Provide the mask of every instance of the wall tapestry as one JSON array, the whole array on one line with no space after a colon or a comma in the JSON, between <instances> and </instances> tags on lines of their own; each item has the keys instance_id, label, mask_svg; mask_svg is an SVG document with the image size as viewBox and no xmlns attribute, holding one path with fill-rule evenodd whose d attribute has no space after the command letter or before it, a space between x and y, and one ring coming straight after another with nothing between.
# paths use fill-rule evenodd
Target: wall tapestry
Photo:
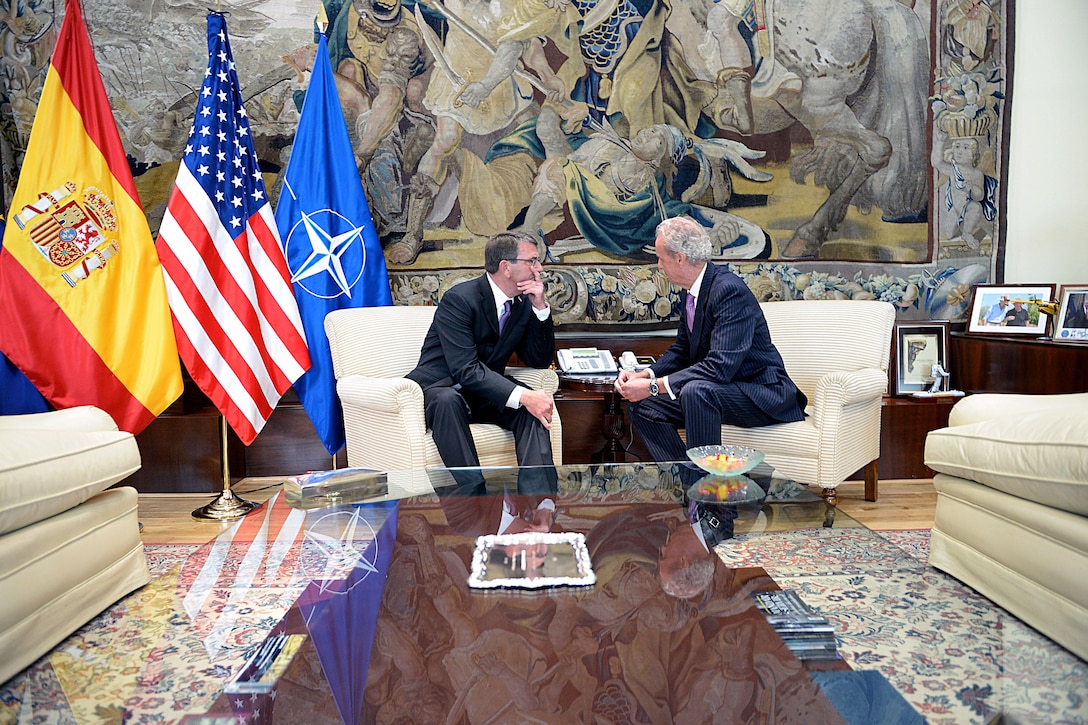
<instances>
[{"instance_id":1,"label":"wall tapestry","mask_svg":"<svg viewBox=\"0 0 1088 725\"><path fill-rule=\"evenodd\" d=\"M689 214L710 230L718 258L743 277L761 300L816 298L884 299L897 304L900 318L964 321L973 284L1002 281L1013 17L1011 0L646 0L326 0L329 46L344 114L389 267L394 297L399 304L433 304L448 286L481 272L483 241L499 230L518 227L538 236L555 318L571 330L672 328L680 297L654 265L653 230L663 215ZM205 3L192 0L84 0L85 14L99 64L153 231L157 229L190 127L206 59ZM222 4L260 161L273 196L288 157L313 56L317 0L241 0ZM4 203L11 199L60 21L61 0L0 1L0 119Z\"/></svg>"}]
</instances>

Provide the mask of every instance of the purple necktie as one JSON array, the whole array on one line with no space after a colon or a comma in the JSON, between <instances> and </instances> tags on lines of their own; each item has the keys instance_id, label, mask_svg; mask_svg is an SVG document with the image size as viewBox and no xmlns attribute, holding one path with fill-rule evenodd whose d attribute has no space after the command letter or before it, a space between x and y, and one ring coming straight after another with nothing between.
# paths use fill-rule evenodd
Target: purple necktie
<instances>
[{"instance_id":1,"label":"purple necktie","mask_svg":"<svg viewBox=\"0 0 1088 725\"><path fill-rule=\"evenodd\" d=\"M693 328L696 304L696 297L689 293L686 299L686 319L689 332L691 332Z\"/></svg>"},{"instance_id":2,"label":"purple necktie","mask_svg":"<svg viewBox=\"0 0 1088 725\"><path fill-rule=\"evenodd\" d=\"M503 309L500 315L499 314L498 325L500 334L501 334L508 319L511 311L511 300L507 299L504 303Z\"/></svg>"}]
</instances>

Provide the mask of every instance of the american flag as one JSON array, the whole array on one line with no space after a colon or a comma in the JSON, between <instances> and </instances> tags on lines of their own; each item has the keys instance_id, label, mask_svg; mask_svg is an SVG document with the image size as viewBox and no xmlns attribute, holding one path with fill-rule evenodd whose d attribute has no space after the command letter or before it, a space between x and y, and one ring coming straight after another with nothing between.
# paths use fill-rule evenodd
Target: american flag
<instances>
[{"instance_id":1,"label":"american flag","mask_svg":"<svg viewBox=\"0 0 1088 725\"><path fill-rule=\"evenodd\" d=\"M218 535L214 540L189 557L178 574L178 592L183 608L198 631L210 661L215 661L238 647L240 636L250 636L258 625L277 622L301 593L308 582L302 564L302 544L305 539L307 514L286 504L281 494L277 494L273 499Z\"/></svg>"},{"instance_id":2,"label":"american flag","mask_svg":"<svg viewBox=\"0 0 1088 725\"><path fill-rule=\"evenodd\" d=\"M200 92L190 136L160 230L157 247L165 275L179 353L192 378L224 416L241 440L248 445L260 432L283 392L310 367L309 353L278 232L254 149L222 13L208 14L209 63Z\"/></svg>"}]
</instances>

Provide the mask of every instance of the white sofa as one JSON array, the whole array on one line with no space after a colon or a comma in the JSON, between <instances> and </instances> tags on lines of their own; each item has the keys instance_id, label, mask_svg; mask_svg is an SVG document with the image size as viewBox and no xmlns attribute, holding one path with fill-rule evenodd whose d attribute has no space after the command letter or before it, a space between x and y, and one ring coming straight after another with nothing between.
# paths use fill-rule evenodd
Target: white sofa
<instances>
[{"instance_id":1,"label":"white sofa","mask_svg":"<svg viewBox=\"0 0 1088 725\"><path fill-rule=\"evenodd\" d=\"M118 431L113 419L101 409L86 406L45 413L0 417L0 593L0 682L6 681L46 653L115 601L150 581L137 518L137 492L130 487L107 489L140 468L140 455L133 435Z\"/></svg>"},{"instance_id":2,"label":"white sofa","mask_svg":"<svg viewBox=\"0 0 1088 725\"><path fill-rule=\"evenodd\" d=\"M1088 393L1061 395L980 394L965 398L952 407L948 427L928 433L925 446L925 464L937 472L934 482L938 495L930 552L930 564L956 577L1080 657L1088 659L1088 416Z\"/></svg>"}]
</instances>

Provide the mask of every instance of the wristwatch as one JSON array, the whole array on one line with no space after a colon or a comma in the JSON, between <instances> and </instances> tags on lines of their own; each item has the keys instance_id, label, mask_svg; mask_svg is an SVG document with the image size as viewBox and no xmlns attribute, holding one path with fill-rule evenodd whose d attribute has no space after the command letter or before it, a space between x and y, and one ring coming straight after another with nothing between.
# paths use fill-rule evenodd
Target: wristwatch
<instances>
[{"instance_id":1,"label":"wristwatch","mask_svg":"<svg viewBox=\"0 0 1088 725\"><path fill-rule=\"evenodd\" d=\"M660 388L658 384L656 379L656 375L653 370L648 368L648 370L650 377L650 382L648 387L648 391L651 396L656 396L660 393Z\"/></svg>"}]
</instances>

